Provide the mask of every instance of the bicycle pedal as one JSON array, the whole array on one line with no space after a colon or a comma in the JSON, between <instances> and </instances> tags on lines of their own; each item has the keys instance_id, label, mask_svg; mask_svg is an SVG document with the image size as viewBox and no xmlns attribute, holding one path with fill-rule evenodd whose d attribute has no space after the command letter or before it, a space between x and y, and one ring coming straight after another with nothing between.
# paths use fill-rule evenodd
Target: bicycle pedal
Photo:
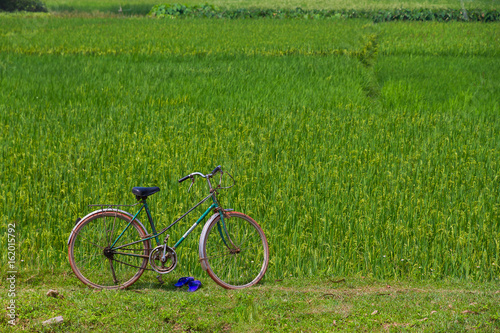
<instances>
[{"instance_id":1,"label":"bicycle pedal","mask_svg":"<svg viewBox=\"0 0 500 333\"><path fill-rule=\"evenodd\" d=\"M160 284L164 284L165 283L162 278L162 275L157 275L156 277L158 280Z\"/></svg>"}]
</instances>

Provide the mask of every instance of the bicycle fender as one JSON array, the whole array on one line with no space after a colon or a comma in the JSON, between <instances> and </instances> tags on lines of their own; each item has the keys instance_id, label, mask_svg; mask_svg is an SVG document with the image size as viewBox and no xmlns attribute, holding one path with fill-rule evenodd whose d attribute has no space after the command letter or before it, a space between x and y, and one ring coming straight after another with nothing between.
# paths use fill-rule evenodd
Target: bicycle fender
<instances>
[{"instance_id":1,"label":"bicycle fender","mask_svg":"<svg viewBox=\"0 0 500 333\"><path fill-rule=\"evenodd\" d=\"M206 258L203 258L203 245L202 243L207 233L209 225L213 222L212 221L219 217L219 213L214 213L208 220L205 224L202 231L200 236L199 249L199 260L202 268L205 272L207 269Z\"/></svg>"},{"instance_id":2,"label":"bicycle fender","mask_svg":"<svg viewBox=\"0 0 500 333\"><path fill-rule=\"evenodd\" d=\"M133 216L129 213L125 211L116 209L109 208L107 209L97 210L90 213L85 216L78 221L72 230L69 236L67 243L68 246L69 244L74 232L78 226L88 218L94 215L99 213L111 211L112 212L118 212L123 214L126 215L132 219L133 219ZM140 226L143 230L145 234L148 234L147 230L141 222L136 218L137 219L135 219Z\"/></svg>"}]
</instances>

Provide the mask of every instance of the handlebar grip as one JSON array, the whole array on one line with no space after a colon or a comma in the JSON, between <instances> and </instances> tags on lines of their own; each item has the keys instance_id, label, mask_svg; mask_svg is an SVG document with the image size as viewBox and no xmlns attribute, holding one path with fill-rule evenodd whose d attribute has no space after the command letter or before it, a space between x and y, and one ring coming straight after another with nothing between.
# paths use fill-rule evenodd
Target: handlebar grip
<instances>
[{"instance_id":1,"label":"handlebar grip","mask_svg":"<svg viewBox=\"0 0 500 333\"><path fill-rule=\"evenodd\" d=\"M211 173L213 176L216 172L221 171L221 166L220 165L216 167Z\"/></svg>"},{"instance_id":2,"label":"handlebar grip","mask_svg":"<svg viewBox=\"0 0 500 333\"><path fill-rule=\"evenodd\" d=\"M180 183L190 178L190 175L188 175L178 180L179 184Z\"/></svg>"}]
</instances>

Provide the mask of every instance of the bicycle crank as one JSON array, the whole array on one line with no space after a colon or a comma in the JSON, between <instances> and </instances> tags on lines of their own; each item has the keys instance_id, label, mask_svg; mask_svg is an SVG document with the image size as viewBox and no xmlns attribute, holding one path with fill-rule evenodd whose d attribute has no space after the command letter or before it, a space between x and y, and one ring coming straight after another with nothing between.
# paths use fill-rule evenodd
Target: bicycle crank
<instances>
[{"instance_id":1,"label":"bicycle crank","mask_svg":"<svg viewBox=\"0 0 500 333\"><path fill-rule=\"evenodd\" d=\"M173 249L165 245L160 245L152 250L149 257L149 261L151 268L155 271L160 274L165 274L169 273L174 270L177 264L177 255Z\"/></svg>"}]
</instances>

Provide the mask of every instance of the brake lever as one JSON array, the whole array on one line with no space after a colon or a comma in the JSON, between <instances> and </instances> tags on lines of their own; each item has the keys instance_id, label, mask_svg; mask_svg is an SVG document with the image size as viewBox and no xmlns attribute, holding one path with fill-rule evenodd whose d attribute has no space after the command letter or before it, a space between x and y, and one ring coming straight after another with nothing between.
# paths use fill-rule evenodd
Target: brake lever
<instances>
[{"instance_id":1,"label":"brake lever","mask_svg":"<svg viewBox=\"0 0 500 333\"><path fill-rule=\"evenodd\" d=\"M191 188L195 182L195 177L191 177L192 181L189 187L187 192L189 193Z\"/></svg>"}]
</instances>

